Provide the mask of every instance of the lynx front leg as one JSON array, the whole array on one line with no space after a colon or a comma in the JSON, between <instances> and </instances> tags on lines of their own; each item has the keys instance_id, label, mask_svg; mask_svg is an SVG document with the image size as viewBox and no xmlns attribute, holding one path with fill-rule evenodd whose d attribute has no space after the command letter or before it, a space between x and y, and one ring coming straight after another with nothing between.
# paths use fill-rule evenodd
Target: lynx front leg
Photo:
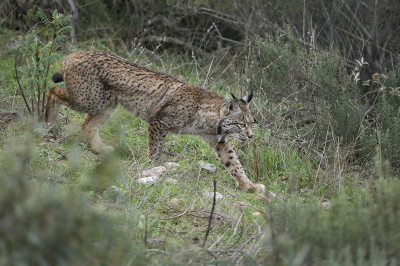
<instances>
[{"instance_id":1,"label":"lynx front leg","mask_svg":"<svg viewBox=\"0 0 400 266\"><path fill-rule=\"evenodd\" d=\"M165 138L167 134L163 132L162 131L159 123L157 122L149 122L148 135L148 154L152 161L161 161L162 157L162 152Z\"/></svg>"},{"instance_id":2,"label":"lynx front leg","mask_svg":"<svg viewBox=\"0 0 400 266\"><path fill-rule=\"evenodd\" d=\"M235 179L242 189L251 193L262 192L265 190L265 186L261 184L254 184L247 176L236 154L228 142L222 143L218 143L217 141L213 141L209 144L213 147L216 154L225 167Z\"/></svg>"},{"instance_id":3,"label":"lynx front leg","mask_svg":"<svg viewBox=\"0 0 400 266\"><path fill-rule=\"evenodd\" d=\"M63 105L69 106L69 97L68 92L64 89L59 88L55 86L51 86L48 93L48 99L46 107L46 111L45 122L46 126L50 128L54 125L58 116L60 105L61 104L65 104Z\"/></svg>"},{"instance_id":4,"label":"lynx front leg","mask_svg":"<svg viewBox=\"0 0 400 266\"><path fill-rule=\"evenodd\" d=\"M100 128L107 120L116 108L116 105L112 104L98 114L86 114L84 119L81 124L82 129L84 134L91 144L91 145L95 152L102 154L114 151L113 147L104 144L99 135Z\"/></svg>"}]
</instances>

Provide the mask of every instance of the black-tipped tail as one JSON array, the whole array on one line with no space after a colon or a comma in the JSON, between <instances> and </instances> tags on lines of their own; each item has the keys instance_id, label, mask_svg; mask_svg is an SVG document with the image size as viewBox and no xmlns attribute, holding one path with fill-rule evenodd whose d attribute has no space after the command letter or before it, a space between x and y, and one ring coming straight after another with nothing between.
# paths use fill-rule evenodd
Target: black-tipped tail
<instances>
[{"instance_id":1,"label":"black-tipped tail","mask_svg":"<svg viewBox=\"0 0 400 266\"><path fill-rule=\"evenodd\" d=\"M63 75L59 72L55 73L52 77L52 79L54 83L59 83L63 81L64 81Z\"/></svg>"}]
</instances>

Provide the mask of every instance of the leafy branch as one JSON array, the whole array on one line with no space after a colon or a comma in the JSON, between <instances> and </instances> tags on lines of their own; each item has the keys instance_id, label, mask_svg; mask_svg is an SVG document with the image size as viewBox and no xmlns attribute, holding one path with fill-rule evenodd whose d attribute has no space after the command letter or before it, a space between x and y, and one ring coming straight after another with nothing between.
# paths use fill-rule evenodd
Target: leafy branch
<instances>
[{"instance_id":1,"label":"leafy branch","mask_svg":"<svg viewBox=\"0 0 400 266\"><path fill-rule=\"evenodd\" d=\"M33 116L36 110L38 120L44 112L48 80L50 80L49 73L50 66L62 58L61 53L57 52L60 45L68 40L68 36L64 35L73 29L68 25L72 15L65 15L61 14L56 10L51 14L51 21L40 8L36 15L50 32L47 37L50 41L47 43L41 40L35 25L24 37L19 36L19 44L17 48L12 51L16 54L15 67L16 79L28 111ZM26 64L17 69L17 59L21 55L25 60ZM20 73L21 81L19 77ZM31 103L31 109L29 106Z\"/></svg>"}]
</instances>

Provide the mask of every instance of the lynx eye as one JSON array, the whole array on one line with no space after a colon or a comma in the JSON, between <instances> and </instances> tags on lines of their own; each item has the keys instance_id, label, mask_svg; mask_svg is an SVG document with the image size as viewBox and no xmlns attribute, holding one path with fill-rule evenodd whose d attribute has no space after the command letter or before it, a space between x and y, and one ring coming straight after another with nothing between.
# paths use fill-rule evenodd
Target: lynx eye
<instances>
[{"instance_id":1,"label":"lynx eye","mask_svg":"<svg viewBox=\"0 0 400 266\"><path fill-rule=\"evenodd\" d=\"M246 124L240 124L240 126L243 130L244 129L246 128Z\"/></svg>"}]
</instances>

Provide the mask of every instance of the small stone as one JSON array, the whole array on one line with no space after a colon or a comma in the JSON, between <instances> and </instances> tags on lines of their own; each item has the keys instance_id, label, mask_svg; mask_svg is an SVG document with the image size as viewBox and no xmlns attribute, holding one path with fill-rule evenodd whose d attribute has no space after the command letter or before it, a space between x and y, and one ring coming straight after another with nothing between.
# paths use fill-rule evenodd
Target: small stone
<instances>
[{"instance_id":1,"label":"small stone","mask_svg":"<svg viewBox=\"0 0 400 266\"><path fill-rule=\"evenodd\" d=\"M167 177L166 182L174 184L177 184L178 182L178 180L173 178L168 178Z\"/></svg>"},{"instance_id":2,"label":"small stone","mask_svg":"<svg viewBox=\"0 0 400 266\"><path fill-rule=\"evenodd\" d=\"M263 194L259 194L255 199L265 201L269 200L268 199L268 197L272 197L274 199L278 198L276 197L278 196L274 193L270 191L268 191L264 194L263 192Z\"/></svg>"},{"instance_id":3,"label":"small stone","mask_svg":"<svg viewBox=\"0 0 400 266\"><path fill-rule=\"evenodd\" d=\"M118 187L114 185L112 185L107 189L107 193L105 193L105 198L108 199L117 199L121 200L125 197L123 189Z\"/></svg>"},{"instance_id":4,"label":"small stone","mask_svg":"<svg viewBox=\"0 0 400 266\"><path fill-rule=\"evenodd\" d=\"M261 194L257 196L256 197L255 199L263 201L267 201L268 199L266 195L262 194Z\"/></svg>"},{"instance_id":5,"label":"small stone","mask_svg":"<svg viewBox=\"0 0 400 266\"><path fill-rule=\"evenodd\" d=\"M211 172L215 172L216 170L216 166L212 164L202 161L199 161L198 163L202 169L203 169L207 170Z\"/></svg>"},{"instance_id":6,"label":"small stone","mask_svg":"<svg viewBox=\"0 0 400 266\"><path fill-rule=\"evenodd\" d=\"M172 198L170 202L175 205L179 205L179 201L180 203L179 199L175 198Z\"/></svg>"},{"instance_id":7,"label":"small stone","mask_svg":"<svg viewBox=\"0 0 400 266\"><path fill-rule=\"evenodd\" d=\"M330 209L332 204L331 203L330 201L326 201L321 203L321 207L325 210L329 210Z\"/></svg>"},{"instance_id":8,"label":"small stone","mask_svg":"<svg viewBox=\"0 0 400 266\"><path fill-rule=\"evenodd\" d=\"M232 204L232 208L235 209L243 209L244 207L245 206L241 205L245 203L241 201L237 202L235 202Z\"/></svg>"},{"instance_id":9,"label":"small stone","mask_svg":"<svg viewBox=\"0 0 400 266\"><path fill-rule=\"evenodd\" d=\"M262 213L258 211L257 212L253 212L252 215L255 216L262 216Z\"/></svg>"},{"instance_id":10,"label":"small stone","mask_svg":"<svg viewBox=\"0 0 400 266\"><path fill-rule=\"evenodd\" d=\"M173 162L167 162L163 164L165 165L164 166L168 169L172 168L173 167L177 167L181 166L177 163ZM170 169L172 170L176 169L174 168L175 169Z\"/></svg>"},{"instance_id":11,"label":"small stone","mask_svg":"<svg viewBox=\"0 0 400 266\"><path fill-rule=\"evenodd\" d=\"M148 183L152 183L158 180L159 176L155 175L151 176L140 178L137 180L139 183L143 183L144 184Z\"/></svg>"},{"instance_id":12,"label":"small stone","mask_svg":"<svg viewBox=\"0 0 400 266\"><path fill-rule=\"evenodd\" d=\"M148 170L143 171L139 176L139 177L143 177L158 176L162 175L166 170L167 169L163 166L158 166L160 167L155 167Z\"/></svg>"},{"instance_id":13,"label":"small stone","mask_svg":"<svg viewBox=\"0 0 400 266\"><path fill-rule=\"evenodd\" d=\"M118 193L122 193L122 188L118 188L117 186L113 185L112 187L111 185L111 189L115 192Z\"/></svg>"},{"instance_id":14,"label":"small stone","mask_svg":"<svg viewBox=\"0 0 400 266\"><path fill-rule=\"evenodd\" d=\"M214 197L214 192L206 192L205 191L204 196L212 198ZM223 195L217 192L216 193L216 199L222 199L223 197Z\"/></svg>"}]
</instances>

